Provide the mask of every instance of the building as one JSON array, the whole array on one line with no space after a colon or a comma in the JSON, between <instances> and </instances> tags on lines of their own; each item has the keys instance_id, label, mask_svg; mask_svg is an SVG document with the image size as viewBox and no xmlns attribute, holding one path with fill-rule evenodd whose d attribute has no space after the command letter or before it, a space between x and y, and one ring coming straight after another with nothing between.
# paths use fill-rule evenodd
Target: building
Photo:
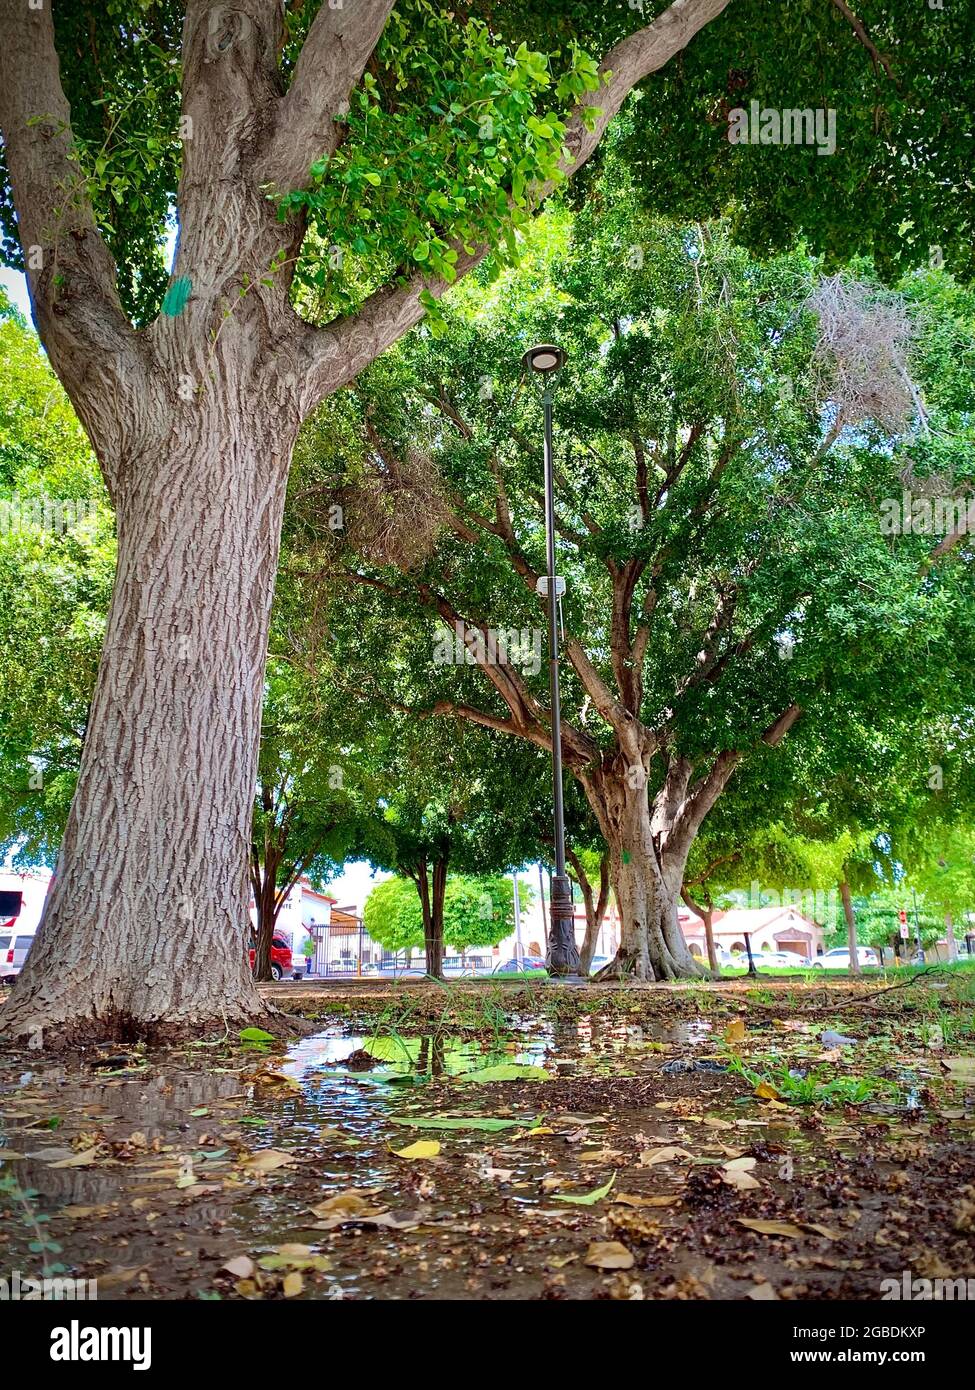
<instances>
[{"instance_id":1,"label":"building","mask_svg":"<svg viewBox=\"0 0 975 1390\"><path fill-rule=\"evenodd\" d=\"M756 956L764 951L786 951L811 960L825 951L824 928L792 905L752 909L736 908L726 911L715 909L712 921L712 929L715 945L733 953L746 951L745 935L749 936L752 952ZM684 908L679 915L681 929L692 952L706 961L707 955L705 929L701 919Z\"/></svg>"}]
</instances>

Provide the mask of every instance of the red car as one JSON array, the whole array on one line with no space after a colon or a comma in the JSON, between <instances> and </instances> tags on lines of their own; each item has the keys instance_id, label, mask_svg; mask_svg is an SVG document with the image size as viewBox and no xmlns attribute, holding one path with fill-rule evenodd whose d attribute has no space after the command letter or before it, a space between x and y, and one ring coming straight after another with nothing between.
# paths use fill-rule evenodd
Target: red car
<instances>
[{"instance_id":1,"label":"red car","mask_svg":"<svg viewBox=\"0 0 975 1390\"><path fill-rule=\"evenodd\" d=\"M272 938L271 953L271 972L274 980L279 981L287 974L292 973L293 963L292 951L286 939L277 935ZM249 950L249 961L252 972L255 966L255 951L253 947Z\"/></svg>"}]
</instances>

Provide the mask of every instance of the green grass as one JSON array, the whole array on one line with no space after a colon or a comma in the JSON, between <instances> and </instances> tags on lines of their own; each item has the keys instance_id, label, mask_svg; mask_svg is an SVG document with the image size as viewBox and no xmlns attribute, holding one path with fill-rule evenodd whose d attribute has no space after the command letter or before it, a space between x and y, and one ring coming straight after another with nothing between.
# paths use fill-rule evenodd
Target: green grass
<instances>
[{"instance_id":1,"label":"green grass","mask_svg":"<svg viewBox=\"0 0 975 1390\"><path fill-rule=\"evenodd\" d=\"M892 1084L874 1076L856 1077L830 1075L824 1068L813 1068L801 1077L793 1075L786 1064L768 1065L763 1072L748 1066L738 1055L733 1055L729 1062L729 1070L745 1079L753 1090L761 1084L773 1087L779 1098L794 1105L814 1105L829 1108L835 1105L860 1105L881 1092L897 1091Z\"/></svg>"}]
</instances>

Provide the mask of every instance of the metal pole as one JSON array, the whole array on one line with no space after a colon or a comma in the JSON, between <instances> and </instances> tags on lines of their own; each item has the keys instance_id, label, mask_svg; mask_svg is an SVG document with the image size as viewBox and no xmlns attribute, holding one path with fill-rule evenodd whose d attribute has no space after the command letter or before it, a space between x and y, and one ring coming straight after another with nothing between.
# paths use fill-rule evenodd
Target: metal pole
<instances>
[{"instance_id":1,"label":"metal pole","mask_svg":"<svg viewBox=\"0 0 975 1390\"><path fill-rule=\"evenodd\" d=\"M925 964L925 958L922 943L921 932L917 902L916 891L912 886L912 892L915 920L916 937L918 960L919 964Z\"/></svg>"},{"instance_id":2,"label":"metal pole","mask_svg":"<svg viewBox=\"0 0 975 1390\"><path fill-rule=\"evenodd\" d=\"M757 972L751 946L750 937L750 933L744 933L748 964L748 976L757 977Z\"/></svg>"},{"instance_id":3,"label":"metal pole","mask_svg":"<svg viewBox=\"0 0 975 1390\"><path fill-rule=\"evenodd\" d=\"M520 901L518 875L516 870L512 875L513 883L513 906L515 927L516 949L516 956L520 963L523 959L524 955L521 928Z\"/></svg>"},{"instance_id":4,"label":"metal pole","mask_svg":"<svg viewBox=\"0 0 975 1390\"><path fill-rule=\"evenodd\" d=\"M544 430L544 471L549 639L550 698L551 709L555 871L552 881L550 897L551 923L549 950L549 965L553 976L578 977L580 963L575 941L571 887L565 868L565 844L562 769L559 659L558 596L556 590L556 573L553 458L553 398L551 389L547 388L543 396Z\"/></svg>"}]
</instances>

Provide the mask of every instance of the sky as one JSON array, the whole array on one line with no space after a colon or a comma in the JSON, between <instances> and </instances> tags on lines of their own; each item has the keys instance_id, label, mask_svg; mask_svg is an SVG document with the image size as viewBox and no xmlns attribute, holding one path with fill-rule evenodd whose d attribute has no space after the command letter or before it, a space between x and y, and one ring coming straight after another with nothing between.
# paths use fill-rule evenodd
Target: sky
<instances>
[{"instance_id":1,"label":"sky","mask_svg":"<svg viewBox=\"0 0 975 1390\"><path fill-rule=\"evenodd\" d=\"M0 283L13 304L23 313L29 322L31 322L31 315L29 298L27 290L26 279L23 273L5 268L0 268Z\"/></svg>"},{"instance_id":2,"label":"sky","mask_svg":"<svg viewBox=\"0 0 975 1390\"><path fill-rule=\"evenodd\" d=\"M355 906L357 916L361 913L366 898L373 887L391 875L382 871L374 871L366 861L353 861L346 864L340 877L328 883L326 891L337 899L337 906L342 907Z\"/></svg>"}]
</instances>

